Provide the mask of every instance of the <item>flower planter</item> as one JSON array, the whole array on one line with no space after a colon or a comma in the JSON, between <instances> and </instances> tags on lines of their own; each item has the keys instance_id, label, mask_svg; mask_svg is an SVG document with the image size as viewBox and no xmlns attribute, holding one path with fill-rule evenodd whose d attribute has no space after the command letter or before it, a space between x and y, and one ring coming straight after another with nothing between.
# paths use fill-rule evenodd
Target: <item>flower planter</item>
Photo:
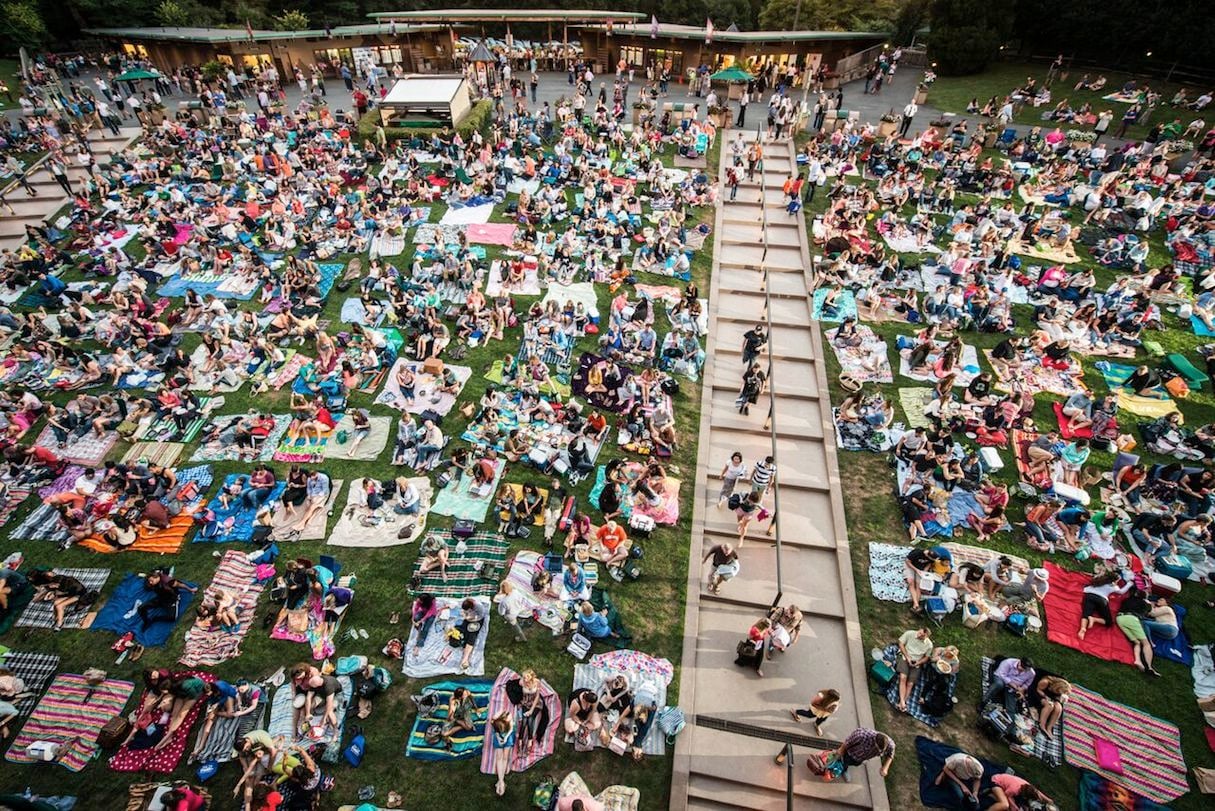
<instances>
[{"instance_id":1,"label":"flower planter","mask_svg":"<svg viewBox=\"0 0 1215 811\"><path fill-rule=\"evenodd\" d=\"M714 116L714 120L719 129L726 129L732 126L734 117L732 112L728 109L726 109Z\"/></svg>"},{"instance_id":2,"label":"flower planter","mask_svg":"<svg viewBox=\"0 0 1215 811\"><path fill-rule=\"evenodd\" d=\"M927 90L918 90L915 95L914 100L917 105L922 105L926 103L927 99Z\"/></svg>"},{"instance_id":3,"label":"flower planter","mask_svg":"<svg viewBox=\"0 0 1215 811\"><path fill-rule=\"evenodd\" d=\"M877 137L883 139L896 133L897 129L897 125L895 122L881 121L878 126L877 133Z\"/></svg>"},{"instance_id":4,"label":"flower planter","mask_svg":"<svg viewBox=\"0 0 1215 811\"><path fill-rule=\"evenodd\" d=\"M639 127L641 122L641 116L644 108L635 105L632 109L632 125L635 127Z\"/></svg>"},{"instance_id":5,"label":"flower planter","mask_svg":"<svg viewBox=\"0 0 1215 811\"><path fill-rule=\"evenodd\" d=\"M1094 142L1091 141L1075 139L1070 141L1071 146L1073 149L1080 150L1090 147Z\"/></svg>"}]
</instances>

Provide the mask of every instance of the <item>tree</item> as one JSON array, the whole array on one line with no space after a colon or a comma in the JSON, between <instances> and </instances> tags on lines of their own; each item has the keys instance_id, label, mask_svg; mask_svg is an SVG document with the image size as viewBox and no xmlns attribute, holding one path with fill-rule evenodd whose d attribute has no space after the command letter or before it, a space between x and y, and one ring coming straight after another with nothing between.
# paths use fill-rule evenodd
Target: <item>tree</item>
<instances>
[{"instance_id":1,"label":"tree","mask_svg":"<svg viewBox=\"0 0 1215 811\"><path fill-rule=\"evenodd\" d=\"M46 25L36 6L28 0L14 0L0 5L0 41L30 47L37 47L42 45L49 39Z\"/></svg>"},{"instance_id":2,"label":"tree","mask_svg":"<svg viewBox=\"0 0 1215 811\"><path fill-rule=\"evenodd\" d=\"M963 75L977 73L985 68L1009 33L1010 17L1004 7L986 0L932 0L929 15L931 30L929 38L931 57L938 65L940 73L948 75Z\"/></svg>"},{"instance_id":3,"label":"tree","mask_svg":"<svg viewBox=\"0 0 1215 811\"><path fill-rule=\"evenodd\" d=\"M157 7L155 16L160 25L170 27L188 27L194 23L196 18L192 16L192 11L187 4L177 0L162 0Z\"/></svg>"},{"instance_id":4,"label":"tree","mask_svg":"<svg viewBox=\"0 0 1215 811\"><path fill-rule=\"evenodd\" d=\"M891 28L898 10L899 0L767 0L759 15L759 27L764 30L834 30L885 31Z\"/></svg>"},{"instance_id":5,"label":"tree","mask_svg":"<svg viewBox=\"0 0 1215 811\"><path fill-rule=\"evenodd\" d=\"M309 19L307 15L297 9L283 11L283 14L273 17L275 30L286 31L308 30L309 25Z\"/></svg>"},{"instance_id":6,"label":"tree","mask_svg":"<svg viewBox=\"0 0 1215 811\"><path fill-rule=\"evenodd\" d=\"M899 8L893 27L892 40L897 45L910 45L915 38L916 34L926 23L928 15L928 0L906 0Z\"/></svg>"}]
</instances>

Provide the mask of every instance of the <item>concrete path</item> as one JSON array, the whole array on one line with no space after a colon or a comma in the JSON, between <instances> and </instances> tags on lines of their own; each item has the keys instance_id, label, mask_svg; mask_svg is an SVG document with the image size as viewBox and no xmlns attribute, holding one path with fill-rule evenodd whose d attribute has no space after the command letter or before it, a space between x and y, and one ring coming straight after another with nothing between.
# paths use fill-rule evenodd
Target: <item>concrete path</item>
<instances>
[{"instance_id":1,"label":"concrete path","mask_svg":"<svg viewBox=\"0 0 1215 811\"><path fill-rule=\"evenodd\" d=\"M6 197L16 213L10 213L7 208L0 207L0 248L17 248L24 240L26 225L42 225L72 199L61 187L42 161L28 175L30 183L37 192L37 196L29 196L23 188L14 184L6 191ZM107 129L89 131L90 144L99 164L106 164L110 155L122 150L142 133L139 127L120 128L120 135L114 135ZM75 190L87 178L87 171L75 163L74 156L70 156L68 166L69 182ZM5 181L6 186L12 181Z\"/></svg>"},{"instance_id":2,"label":"concrete path","mask_svg":"<svg viewBox=\"0 0 1215 811\"><path fill-rule=\"evenodd\" d=\"M694 507L680 701L690 719L676 746L671 805L673 809L785 809L785 769L772 761L782 744L697 725L695 716L707 716L795 734L813 735L813 727L792 722L788 709L805 705L818 689L836 688L842 695L841 709L822 734L837 741L857 726L872 723L826 383L821 333L810 317L808 287L809 245L803 217L785 213L781 185L796 167L790 142L765 144L766 191L756 182L741 184L736 201L723 201L718 210L697 476L699 487ZM764 679L733 664L736 645L777 594L776 547L762 527L752 530L741 549L741 574L714 596L705 590L704 552L716 543L737 540L734 514L716 506L721 468L735 449L751 464L772 452L772 437L765 428L766 394L746 417L732 406L740 384L742 333L766 317L761 262L769 267L776 444L781 515L783 604L797 604L805 614L805 630L796 646L767 663ZM809 749L795 749L795 806L819 809L888 809L886 789L875 765L853 770L851 782L822 783L803 765ZM762 216L766 211L768 250L764 257Z\"/></svg>"}]
</instances>

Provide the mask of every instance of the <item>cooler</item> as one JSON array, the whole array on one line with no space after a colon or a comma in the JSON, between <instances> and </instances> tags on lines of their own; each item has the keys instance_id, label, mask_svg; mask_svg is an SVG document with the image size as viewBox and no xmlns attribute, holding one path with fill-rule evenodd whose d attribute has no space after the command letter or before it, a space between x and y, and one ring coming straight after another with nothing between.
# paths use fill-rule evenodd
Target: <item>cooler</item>
<instances>
[{"instance_id":1,"label":"cooler","mask_svg":"<svg viewBox=\"0 0 1215 811\"><path fill-rule=\"evenodd\" d=\"M1181 589L1181 581L1176 578L1158 571L1152 573L1151 580L1151 590L1154 595L1168 598L1177 594Z\"/></svg>"},{"instance_id":2,"label":"cooler","mask_svg":"<svg viewBox=\"0 0 1215 811\"><path fill-rule=\"evenodd\" d=\"M1177 555L1161 555L1156 558L1155 567L1158 572L1182 581L1186 580L1192 575L1192 565L1187 558Z\"/></svg>"}]
</instances>

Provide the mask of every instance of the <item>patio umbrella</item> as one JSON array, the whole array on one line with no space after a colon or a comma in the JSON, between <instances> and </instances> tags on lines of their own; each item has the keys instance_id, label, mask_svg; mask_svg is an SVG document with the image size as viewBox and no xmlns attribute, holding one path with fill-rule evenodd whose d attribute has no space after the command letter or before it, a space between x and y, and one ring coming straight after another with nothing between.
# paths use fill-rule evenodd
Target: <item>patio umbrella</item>
<instances>
[{"instance_id":1,"label":"patio umbrella","mask_svg":"<svg viewBox=\"0 0 1215 811\"><path fill-rule=\"evenodd\" d=\"M116 81L134 81L150 79L158 79L163 75L156 71L139 68L135 68L126 71L115 78Z\"/></svg>"},{"instance_id":2,"label":"patio umbrella","mask_svg":"<svg viewBox=\"0 0 1215 811\"><path fill-rule=\"evenodd\" d=\"M732 66L712 74L709 78L715 81L736 82L749 82L753 77L750 73L737 66Z\"/></svg>"}]
</instances>

